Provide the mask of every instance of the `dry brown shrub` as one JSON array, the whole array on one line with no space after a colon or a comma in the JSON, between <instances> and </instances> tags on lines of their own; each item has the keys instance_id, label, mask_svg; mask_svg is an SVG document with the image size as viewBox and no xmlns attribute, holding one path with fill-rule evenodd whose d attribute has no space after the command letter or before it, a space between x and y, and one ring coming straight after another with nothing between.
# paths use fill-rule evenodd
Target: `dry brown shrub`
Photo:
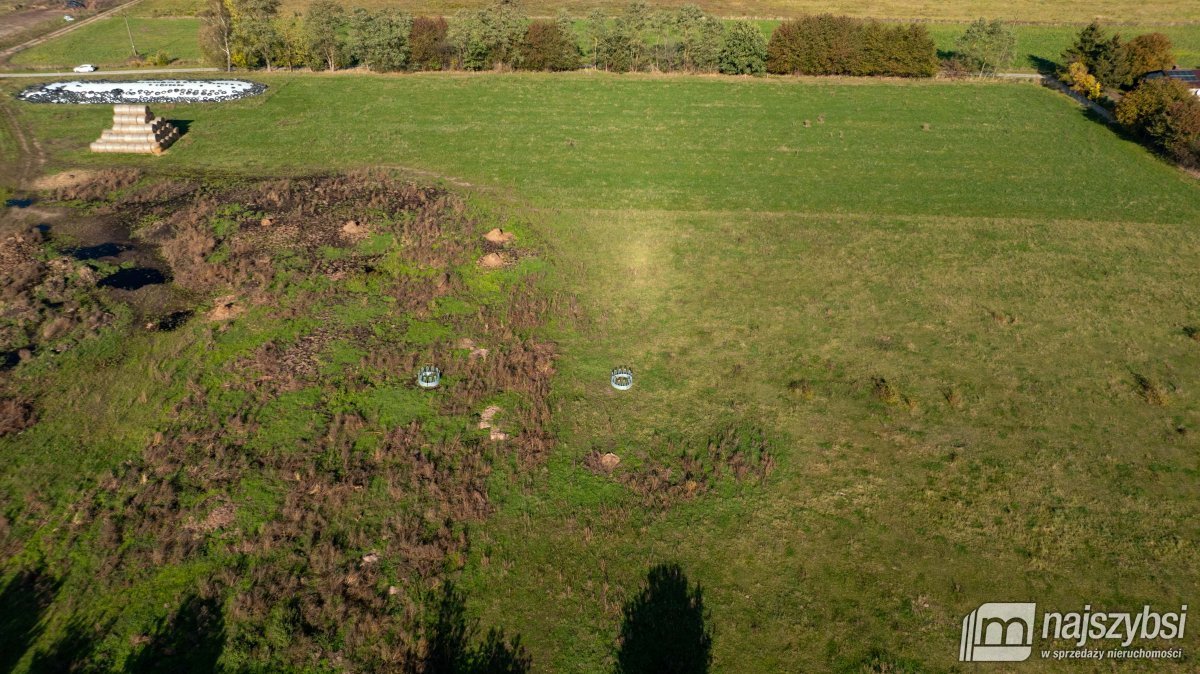
<instances>
[{"instance_id":1,"label":"dry brown shrub","mask_svg":"<svg viewBox=\"0 0 1200 674\"><path fill-rule=\"evenodd\" d=\"M708 438L700 443L679 438L667 438L644 456L641 468L619 472L616 478L641 497L643 504L649 507L663 508L706 492L721 479L730 479L737 483L762 483L775 467L775 461L765 434L759 429L735 423L729 423L716 429ZM601 452L597 451L585 458L584 463L595 472L607 474Z\"/></svg>"},{"instance_id":2,"label":"dry brown shrub","mask_svg":"<svg viewBox=\"0 0 1200 674\"><path fill-rule=\"evenodd\" d=\"M30 427L36 423L37 417L34 406L32 401L26 398L10 397L0 397L0 437L14 433L18 433Z\"/></svg>"},{"instance_id":3,"label":"dry brown shrub","mask_svg":"<svg viewBox=\"0 0 1200 674\"><path fill-rule=\"evenodd\" d=\"M1166 386L1156 379L1134 372L1133 376L1136 389L1140 397L1147 402L1156 406L1167 406L1170 401L1170 395Z\"/></svg>"}]
</instances>

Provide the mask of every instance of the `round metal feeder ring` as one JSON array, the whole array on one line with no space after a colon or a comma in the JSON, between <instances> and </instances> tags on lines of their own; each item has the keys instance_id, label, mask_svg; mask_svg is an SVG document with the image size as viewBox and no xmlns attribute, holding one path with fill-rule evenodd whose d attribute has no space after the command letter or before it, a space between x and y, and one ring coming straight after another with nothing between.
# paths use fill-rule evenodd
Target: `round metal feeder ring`
<instances>
[{"instance_id":1,"label":"round metal feeder ring","mask_svg":"<svg viewBox=\"0 0 1200 674\"><path fill-rule=\"evenodd\" d=\"M626 367L620 367L613 370L611 374L610 381L613 388L620 391L625 391L632 388L634 379L632 371Z\"/></svg>"},{"instance_id":2,"label":"round metal feeder ring","mask_svg":"<svg viewBox=\"0 0 1200 674\"><path fill-rule=\"evenodd\" d=\"M441 377L441 372L439 368L427 365L421 368L417 377L417 382L420 387L424 389L433 389L438 387Z\"/></svg>"}]
</instances>

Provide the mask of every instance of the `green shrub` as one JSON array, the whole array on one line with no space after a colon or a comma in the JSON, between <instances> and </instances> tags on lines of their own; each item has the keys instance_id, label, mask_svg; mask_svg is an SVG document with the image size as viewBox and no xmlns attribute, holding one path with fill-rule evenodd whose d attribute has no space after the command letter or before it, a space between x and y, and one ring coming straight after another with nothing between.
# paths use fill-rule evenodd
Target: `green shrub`
<instances>
[{"instance_id":1,"label":"green shrub","mask_svg":"<svg viewBox=\"0 0 1200 674\"><path fill-rule=\"evenodd\" d=\"M998 19L989 22L981 18L971 24L966 31L956 42L956 53L963 66L973 74L980 76L994 74L1000 69L1011 65L1015 51L1016 37L1014 32Z\"/></svg>"},{"instance_id":2,"label":"green shrub","mask_svg":"<svg viewBox=\"0 0 1200 674\"><path fill-rule=\"evenodd\" d=\"M871 21L862 27L862 50L857 67L852 74L867 76L930 77L937 73L938 65L935 44L924 26L919 24L891 26Z\"/></svg>"},{"instance_id":3,"label":"green shrub","mask_svg":"<svg viewBox=\"0 0 1200 674\"><path fill-rule=\"evenodd\" d=\"M861 49L861 22L852 18L827 15L803 17L799 20L782 22L772 34L768 47L767 66L768 72L782 74L832 75L849 75L855 73L857 57Z\"/></svg>"},{"instance_id":4,"label":"green shrub","mask_svg":"<svg viewBox=\"0 0 1200 674\"><path fill-rule=\"evenodd\" d=\"M725 24L719 19L706 14L696 5L686 5L678 9L670 21L678 32L678 69L703 72L713 72L718 70L720 57L725 35Z\"/></svg>"},{"instance_id":5,"label":"green shrub","mask_svg":"<svg viewBox=\"0 0 1200 674\"><path fill-rule=\"evenodd\" d=\"M481 70L504 66L514 67L520 58L520 47L526 31L527 19L514 4L501 2L479 10L460 10L451 22L448 30L447 39L455 53L459 65L465 70Z\"/></svg>"},{"instance_id":6,"label":"green shrub","mask_svg":"<svg viewBox=\"0 0 1200 674\"><path fill-rule=\"evenodd\" d=\"M725 37L718 58L720 72L726 74L741 74L760 75L765 72L767 49L766 41L756 25L748 21L737 21L730 24L725 31Z\"/></svg>"},{"instance_id":7,"label":"green shrub","mask_svg":"<svg viewBox=\"0 0 1200 674\"><path fill-rule=\"evenodd\" d=\"M164 50L159 50L146 59L146 64L151 66L162 67L169 65L175 60L169 53Z\"/></svg>"},{"instance_id":8,"label":"green shrub","mask_svg":"<svg viewBox=\"0 0 1200 674\"><path fill-rule=\"evenodd\" d=\"M387 8L373 12L361 8L354 10L350 20L349 48L357 61L368 66L372 71L383 72L403 70L407 65L410 53L408 40L413 22L410 15L394 8Z\"/></svg>"}]
</instances>

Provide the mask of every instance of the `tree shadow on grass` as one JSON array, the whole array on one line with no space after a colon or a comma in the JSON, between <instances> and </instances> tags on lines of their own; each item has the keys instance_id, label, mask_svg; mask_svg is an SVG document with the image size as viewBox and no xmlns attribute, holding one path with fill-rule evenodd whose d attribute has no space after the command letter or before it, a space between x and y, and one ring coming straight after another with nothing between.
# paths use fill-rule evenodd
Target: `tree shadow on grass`
<instances>
[{"instance_id":1,"label":"tree shadow on grass","mask_svg":"<svg viewBox=\"0 0 1200 674\"><path fill-rule=\"evenodd\" d=\"M524 674L530 670L531 660L518 635L508 640L501 629L491 628L480 643L474 643L479 629L476 622L468 620L465 613L465 595L451 583L446 583L437 602L436 611L424 629L425 652L411 659L412 664L408 670L413 674Z\"/></svg>"},{"instance_id":2,"label":"tree shadow on grass","mask_svg":"<svg viewBox=\"0 0 1200 674\"><path fill-rule=\"evenodd\" d=\"M126 663L126 672L130 674L144 674L152 672L190 673L201 674L217 671L217 664L224 648L225 636L224 616L220 601L215 598L204 598L189 594L171 620L163 620L148 644Z\"/></svg>"},{"instance_id":3,"label":"tree shadow on grass","mask_svg":"<svg viewBox=\"0 0 1200 674\"><path fill-rule=\"evenodd\" d=\"M92 658L99 642L107 632L109 626L88 625L82 618L73 618L67 625L62 635L49 649L37 652L32 659L29 669L30 674L89 674L96 672L108 671L107 663L97 663Z\"/></svg>"},{"instance_id":4,"label":"tree shadow on grass","mask_svg":"<svg viewBox=\"0 0 1200 674\"><path fill-rule=\"evenodd\" d=\"M713 635L704 606L702 589L699 584L689 585L687 576L678 564L671 563L654 566L647 575L646 584L639 594L625 604L617 667L618 674L692 674L708 672L712 658L711 651Z\"/></svg>"},{"instance_id":5,"label":"tree shadow on grass","mask_svg":"<svg viewBox=\"0 0 1200 674\"><path fill-rule=\"evenodd\" d=\"M53 600L59 584L42 569L22 570L7 581L0 591L0 672L10 672L43 631L42 617Z\"/></svg>"},{"instance_id":6,"label":"tree shadow on grass","mask_svg":"<svg viewBox=\"0 0 1200 674\"><path fill-rule=\"evenodd\" d=\"M1027 57L1029 64L1040 74L1044 76L1053 76L1058 70L1058 63L1030 53Z\"/></svg>"}]
</instances>

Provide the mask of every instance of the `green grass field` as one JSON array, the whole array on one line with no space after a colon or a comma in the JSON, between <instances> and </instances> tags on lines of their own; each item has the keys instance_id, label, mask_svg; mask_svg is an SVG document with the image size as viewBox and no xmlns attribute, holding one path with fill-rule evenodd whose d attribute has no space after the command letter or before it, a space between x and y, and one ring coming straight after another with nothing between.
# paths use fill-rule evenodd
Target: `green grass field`
<instances>
[{"instance_id":1,"label":"green grass field","mask_svg":"<svg viewBox=\"0 0 1200 674\"><path fill-rule=\"evenodd\" d=\"M611 672L622 607L653 563L677 560L703 589L715 631L715 671L955 672L961 617L985 601L1035 601L1058 610L1176 608L1200 588L1199 525L1200 346L1184 330L1200 324L1200 184L1084 115L1071 101L1037 85L664 76L431 74L414 76L264 76L266 96L230 104L153 106L162 117L187 121L187 134L162 158L97 156L85 151L112 114L106 106L16 106L58 167L129 165L167 173L294 174L380 164L445 179L489 207L511 214L544 241L551 283L578 298L583 319L551 325L561 350L552 398L557 444L543 472L491 487L499 511L473 530L463 577L473 615L523 635L538 671ZM717 482L706 493L650 508L635 491L583 465L592 452L616 452L624 461L615 476L672 459L669 437L696 444L730 424L759 427L771 438L776 467L764 484ZM105 443L133 447L158 424L158 410L125 412L131 393L123 392L86 428L63 412L47 421L102 465ZM0 442L6 465L37 465L41 450L18 437ZM1121 671L1193 671L1198 639L1189 632L1182 664L1134 663ZM128 347L159 369L176 356L148 337ZM609 368L624 363L638 373L636 388L620 395L607 386ZM4 479L11 486L49 480L36 470ZM1080 671L1073 663L1042 663L1035 671ZM111 386L130 386L137 374L122 369ZM116 418L117 439L97 439Z\"/></svg>"},{"instance_id":2,"label":"green grass field","mask_svg":"<svg viewBox=\"0 0 1200 674\"><path fill-rule=\"evenodd\" d=\"M102 66L126 66L131 58L129 33L122 17L109 17L90 24L56 39L17 53L9 61L19 68L72 66L82 63L90 63ZM129 30L139 53L145 56L153 55L161 50L173 57L176 65L197 64L201 57L197 40L199 21L193 18L129 18Z\"/></svg>"}]
</instances>

